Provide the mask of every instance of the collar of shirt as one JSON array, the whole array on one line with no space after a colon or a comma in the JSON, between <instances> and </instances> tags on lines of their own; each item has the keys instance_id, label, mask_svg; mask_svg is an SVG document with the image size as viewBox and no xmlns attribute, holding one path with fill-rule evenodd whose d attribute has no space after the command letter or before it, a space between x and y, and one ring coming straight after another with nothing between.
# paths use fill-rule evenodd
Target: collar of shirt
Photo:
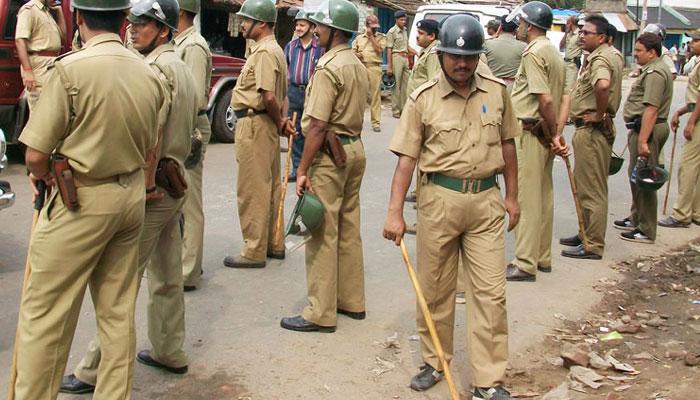
<instances>
[{"instance_id":1,"label":"collar of shirt","mask_svg":"<svg viewBox=\"0 0 700 400\"><path fill-rule=\"evenodd\" d=\"M275 40L275 36L271 34L271 35L265 37L255 42L255 43L251 48L251 54L255 52L260 48L267 42L270 41Z\"/></svg>"},{"instance_id":2,"label":"collar of shirt","mask_svg":"<svg viewBox=\"0 0 700 400\"><path fill-rule=\"evenodd\" d=\"M607 45L607 43L603 43L594 50L595 51L590 52L589 57L588 55L589 60L593 57L601 53L610 46Z\"/></svg>"},{"instance_id":3,"label":"collar of shirt","mask_svg":"<svg viewBox=\"0 0 700 400\"><path fill-rule=\"evenodd\" d=\"M538 37L528 43L525 50L526 51L530 50L533 47L539 42L545 40L549 40L546 36L542 35L543 36L538 36Z\"/></svg>"},{"instance_id":4,"label":"collar of shirt","mask_svg":"<svg viewBox=\"0 0 700 400\"><path fill-rule=\"evenodd\" d=\"M452 85L443 71L439 72L441 74L437 84L440 95L443 98L445 98L453 93L456 95L465 98L460 94L458 93ZM484 79L475 71L472 76L469 82L469 93L465 100L467 100L476 89L486 92L487 90L484 83Z\"/></svg>"},{"instance_id":5,"label":"collar of shirt","mask_svg":"<svg viewBox=\"0 0 700 400\"><path fill-rule=\"evenodd\" d=\"M421 55L421 56L424 54L429 54L429 52L437 46L438 40L434 40L426 47L422 50Z\"/></svg>"},{"instance_id":6,"label":"collar of shirt","mask_svg":"<svg viewBox=\"0 0 700 400\"><path fill-rule=\"evenodd\" d=\"M661 63L662 65L663 63L661 56L659 56L642 67L642 72L645 72L651 68L654 68L657 64Z\"/></svg>"},{"instance_id":7,"label":"collar of shirt","mask_svg":"<svg viewBox=\"0 0 700 400\"><path fill-rule=\"evenodd\" d=\"M117 34L113 33L104 33L93 37L89 40L83 44L83 49L91 47L107 42L114 41L120 44L123 44L120 38Z\"/></svg>"},{"instance_id":8,"label":"collar of shirt","mask_svg":"<svg viewBox=\"0 0 700 400\"><path fill-rule=\"evenodd\" d=\"M332 48L328 51L320 58L318 63L322 65L321 61L335 56L338 53L342 51L348 50L349 52L350 48L350 47L346 45L342 44L343 45L339 45Z\"/></svg>"},{"instance_id":9,"label":"collar of shirt","mask_svg":"<svg viewBox=\"0 0 700 400\"><path fill-rule=\"evenodd\" d=\"M298 47L305 51L307 51L311 49L315 49L317 46L317 41L316 37L312 37L312 39L308 47L304 47L304 46L300 38L298 38L294 39L294 41L293 46Z\"/></svg>"},{"instance_id":10,"label":"collar of shirt","mask_svg":"<svg viewBox=\"0 0 700 400\"><path fill-rule=\"evenodd\" d=\"M397 31L402 32L405 30L405 26L403 29L398 27L398 25L394 25L394 27Z\"/></svg>"},{"instance_id":11,"label":"collar of shirt","mask_svg":"<svg viewBox=\"0 0 700 400\"><path fill-rule=\"evenodd\" d=\"M174 39L174 41L176 45L180 45L186 38L194 32L195 32L195 28L196 27L192 26L188 28L179 33Z\"/></svg>"},{"instance_id":12,"label":"collar of shirt","mask_svg":"<svg viewBox=\"0 0 700 400\"><path fill-rule=\"evenodd\" d=\"M150 53L146 56L146 61L151 61L155 60L162 54L169 51L175 51L175 49L172 43L173 42L168 42L157 47Z\"/></svg>"},{"instance_id":13,"label":"collar of shirt","mask_svg":"<svg viewBox=\"0 0 700 400\"><path fill-rule=\"evenodd\" d=\"M44 10L48 11L48 6L40 0L32 0L34 4L42 10Z\"/></svg>"}]
</instances>

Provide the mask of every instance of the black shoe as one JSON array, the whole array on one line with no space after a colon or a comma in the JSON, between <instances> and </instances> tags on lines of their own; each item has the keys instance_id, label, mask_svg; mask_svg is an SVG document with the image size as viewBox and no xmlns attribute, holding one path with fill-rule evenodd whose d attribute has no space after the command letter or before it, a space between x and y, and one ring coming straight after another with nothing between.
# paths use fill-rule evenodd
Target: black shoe
<instances>
[{"instance_id":1,"label":"black shoe","mask_svg":"<svg viewBox=\"0 0 700 400\"><path fill-rule=\"evenodd\" d=\"M405 196L405 202L410 202L415 203L417 200L417 193L414 191Z\"/></svg>"},{"instance_id":2,"label":"black shoe","mask_svg":"<svg viewBox=\"0 0 700 400\"><path fill-rule=\"evenodd\" d=\"M435 385L438 382L443 379L444 375L443 373L436 370L431 366L427 364L421 367L421 371L411 379L410 388L416 391L423 391L428 389Z\"/></svg>"},{"instance_id":3,"label":"black shoe","mask_svg":"<svg viewBox=\"0 0 700 400\"><path fill-rule=\"evenodd\" d=\"M636 228L635 227L632 223L631 218L627 217L621 220L615 220L613 224L615 228L623 230L633 230Z\"/></svg>"},{"instance_id":4,"label":"black shoe","mask_svg":"<svg viewBox=\"0 0 700 400\"><path fill-rule=\"evenodd\" d=\"M537 268L538 271L545 273L551 273L552 271L552 267L550 266L544 266L538 265Z\"/></svg>"},{"instance_id":5,"label":"black shoe","mask_svg":"<svg viewBox=\"0 0 700 400\"><path fill-rule=\"evenodd\" d=\"M60 393L76 394L80 394L93 393L95 389L95 386L84 382L79 380L74 374L69 374L71 375L64 376L59 390Z\"/></svg>"},{"instance_id":6,"label":"black shoe","mask_svg":"<svg viewBox=\"0 0 700 400\"><path fill-rule=\"evenodd\" d=\"M585 250L584 245L579 245L571 249L563 250L561 253L562 256L571 258L582 259L598 260L602 259L602 256L592 252Z\"/></svg>"},{"instance_id":7,"label":"black shoe","mask_svg":"<svg viewBox=\"0 0 700 400\"><path fill-rule=\"evenodd\" d=\"M183 287L183 291L185 292L189 292L194 291L198 288L194 285L184 285Z\"/></svg>"},{"instance_id":8,"label":"black shoe","mask_svg":"<svg viewBox=\"0 0 700 400\"><path fill-rule=\"evenodd\" d=\"M578 246L582 244L582 241L578 234L573 236L559 239L559 243L562 245L574 247Z\"/></svg>"},{"instance_id":9,"label":"black shoe","mask_svg":"<svg viewBox=\"0 0 700 400\"><path fill-rule=\"evenodd\" d=\"M184 374L188 372L188 366L178 367L171 367L161 363L153 359L150 354L150 350L143 350L138 353L136 358L138 362L145 365L161 369L168 372L176 374Z\"/></svg>"},{"instance_id":10,"label":"black shoe","mask_svg":"<svg viewBox=\"0 0 700 400\"><path fill-rule=\"evenodd\" d=\"M621 239L633 242L648 244L652 244L655 242L647 236L639 229L636 229L631 231L621 233L620 236Z\"/></svg>"},{"instance_id":11,"label":"black shoe","mask_svg":"<svg viewBox=\"0 0 700 400\"><path fill-rule=\"evenodd\" d=\"M414 224L407 226L406 225L405 232L406 234L415 235L417 232L417 223L414 223Z\"/></svg>"},{"instance_id":12,"label":"black shoe","mask_svg":"<svg viewBox=\"0 0 700 400\"><path fill-rule=\"evenodd\" d=\"M251 260L241 256L237 257L233 256L226 256L223 262L224 266L231 268L264 268L266 265L265 261L257 261Z\"/></svg>"},{"instance_id":13,"label":"black shoe","mask_svg":"<svg viewBox=\"0 0 700 400\"><path fill-rule=\"evenodd\" d=\"M690 223L691 222L682 222L678 220L677 220L671 216L670 216L666 218L658 221L658 225L663 227L670 228L685 228L689 227Z\"/></svg>"},{"instance_id":14,"label":"black shoe","mask_svg":"<svg viewBox=\"0 0 700 400\"><path fill-rule=\"evenodd\" d=\"M500 385L495 387L489 388L474 388L472 395L473 395L472 400L515 400L511 395L504 387Z\"/></svg>"},{"instance_id":15,"label":"black shoe","mask_svg":"<svg viewBox=\"0 0 700 400\"><path fill-rule=\"evenodd\" d=\"M506 281L525 281L532 282L536 281L536 275L528 273L519 269L516 265L512 264L508 264L506 270Z\"/></svg>"},{"instance_id":16,"label":"black shoe","mask_svg":"<svg viewBox=\"0 0 700 400\"><path fill-rule=\"evenodd\" d=\"M285 250L283 249L281 250L268 250L267 254L266 254L268 258L283 260L285 259Z\"/></svg>"},{"instance_id":17,"label":"black shoe","mask_svg":"<svg viewBox=\"0 0 700 400\"><path fill-rule=\"evenodd\" d=\"M311 322L307 321L300 315L299 316L283 318L280 323L280 326L285 329L301 332L316 332L331 333L335 332L336 328L335 326L329 326L329 327L317 325Z\"/></svg>"},{"instance_id":18,"label":"black shoe","mask_svg":"<svg viewBox=\"0 0 700 400\"><path fill-rule=\"evenodd\" d=\"M296 176L289 176L288 178L288 182L296 182L297 178Z\"/></svg>"},{"instance_id":19,"label":"black shoe","mask_svg":"<svg viewBox=\"0 0 700 400\"><path fill-rule=\"evenodd\" d=\"M356 320L364 320L366 317L366 312L364 311L358 312L354 312L348 311L338 308L336 313L344 315Z\"/></svg>"}]
</instances>

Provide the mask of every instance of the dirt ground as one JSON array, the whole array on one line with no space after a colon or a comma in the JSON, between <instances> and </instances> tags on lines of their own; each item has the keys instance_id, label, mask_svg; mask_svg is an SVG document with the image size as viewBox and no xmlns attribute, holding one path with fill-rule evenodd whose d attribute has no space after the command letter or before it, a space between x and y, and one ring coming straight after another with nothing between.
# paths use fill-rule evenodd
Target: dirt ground
<instances>
[{"instance_id":1,"label":"dirt ground","mask_svg":"<svg viewBox=\"0 0 700 400\"><path fill-rule=\"evenodd\" d=\"M603 299L585 318L572 321L561 315L554 316L562 321L561 326L548 333L541 344L513 358L507 385L517 397L552 400L581 399L633 400L650 399L700 399L700 369L698 365L700 354L700 240L696 239L687 246L673 250L661 256L641 258L620 263L612 267L619 273L613 278L602 278L593 288L604 294ZM610 367L611 360L619 362Z\"/></svg>"}]
</instances>

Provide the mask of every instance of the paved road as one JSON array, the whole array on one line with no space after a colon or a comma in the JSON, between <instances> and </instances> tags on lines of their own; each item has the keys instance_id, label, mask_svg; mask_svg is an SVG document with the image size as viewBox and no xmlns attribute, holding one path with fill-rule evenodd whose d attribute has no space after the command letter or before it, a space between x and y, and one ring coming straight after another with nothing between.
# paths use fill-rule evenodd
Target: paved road
<instances>
[{"instance_id":1,"label":"paved road","mask_svg":"<svg viewBox=\"0 0 700 400\"><path fill-rule=\"evenodd\" d=\"M444 382L427 393L414 393L408 387L409 378L417 372L420 361L417 342L409 340L415 333L414 296L397 248L380 237L396 158L385 149L397 122L385 108L382 134L367 133L363 138L368 159L362 191L362 231L364 244L368 317L365 321L356 321L340 316L335 334L301 334L279 329L279 318L297 314L305 305L305 279L303 250L290 254L285 262L272 262L263 270L233 270L221 266L224 256L238 251L242 243L234 196L236 170L234 158L235 145L215 144L209 147L206 160L205 203L207 217L204 280L199 290L186 294L187 320L186 350L190 358L190 374L173 377L136 364L133 399L393 399L443 399L449 397ZM508 285L511 362L517 365L520 356L557 323L556 313L575 320L600 299L591 287L597 280L616 274L607 266L616 261L657 253L700 235L700 227L672 231L660 229L656 245L637 245L617 239L618 230L608 230L608 247L603 261L576 261L559 257L560 247L555 238L576 233L577 224L564 164L555 160L555 217L553 274L540 274L536 283L513 283ZM31 214L29 189L21 165L14 164L2 177L9 180L18 193L18 202L13 208L0 212L0 343L0 394L6 390ZM91 299L86 298L68 365L69 371L76 365L95 330ZM463 306L458 306L456 356L453 367L459 385L464 389L469 386ZM623 217L628 213L630 198L626 175L621 173L611 178L610 220ZM141 293L137 308L138 350L149 347L145 326L145 293ZM675 84L674 109L682 103L686 82L681 80ZM399 335L400 349L386 349L380 344L395 333ZM290 186L286 206L289 213L295 199ZM614 147L620 151L624 145L624 134L620 133ZM507 246L508 258L512 257L513 237L508 235ZM415 217L415 212L408 206L407 219L410 223ZM407 237L408 248L415 249L415 238ZM676 186L674 181L670 197L673 202ZM78 399L78 396L59 396L60 399ZM618 120L618 132L625 131ZM366 122L365 132L372 132ZM670 142L665 150L670 155Z\"/></svg>"}]
</instances>

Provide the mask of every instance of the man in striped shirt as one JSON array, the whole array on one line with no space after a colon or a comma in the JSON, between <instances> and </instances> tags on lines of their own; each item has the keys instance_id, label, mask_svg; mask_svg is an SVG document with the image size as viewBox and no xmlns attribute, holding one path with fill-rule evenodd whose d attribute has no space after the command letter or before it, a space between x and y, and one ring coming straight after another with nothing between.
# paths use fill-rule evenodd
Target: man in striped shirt
<instances>
[{"instance_id":1,"label":"man in striped shirt","mask_svg":"<svg viewBox=\"0 0 700 400\"><path fill-rule=\"evenodd\" d=\"M289 114L290 120L296 111L297 115L295 130L297 134L294 138L292 152L293 167L289 177L290 182L296 181L296 171L302 156L304 141L304 137L301 133L301 117L303 113L306 87L310 79L318 60L324 52L323 48L317 44L317 39L313 33L315 26L307 17L306 11L302 9L296 15L295 38L285 46L284 53L288 68L288 84Z\"/></svg>"}]
</instances>

